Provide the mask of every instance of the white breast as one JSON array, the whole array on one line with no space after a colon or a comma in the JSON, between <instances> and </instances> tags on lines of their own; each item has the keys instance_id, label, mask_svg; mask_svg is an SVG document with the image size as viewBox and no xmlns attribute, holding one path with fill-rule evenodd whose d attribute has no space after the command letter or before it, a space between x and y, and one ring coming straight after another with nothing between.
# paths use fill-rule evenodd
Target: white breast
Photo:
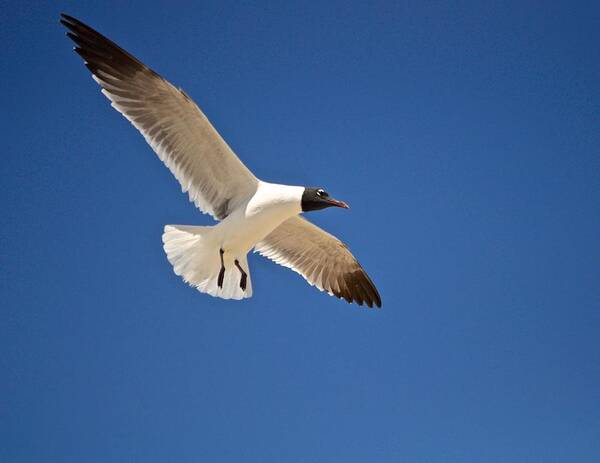
<instances>
[{"instance_id":1,"label":"white breast","mask_svg":"<svg viewBox=\"0 0 600 463\"><path fill-rule=\"evenodd\" d=\"M302 212L301 207L301 199L304 191L303 187L274 184L261 181L254 196L242 207L237 209L217 226L215 230L221 238L223 249L246 254L256 243L260 241L287 219Z\"/></svg>"}]
</instances>

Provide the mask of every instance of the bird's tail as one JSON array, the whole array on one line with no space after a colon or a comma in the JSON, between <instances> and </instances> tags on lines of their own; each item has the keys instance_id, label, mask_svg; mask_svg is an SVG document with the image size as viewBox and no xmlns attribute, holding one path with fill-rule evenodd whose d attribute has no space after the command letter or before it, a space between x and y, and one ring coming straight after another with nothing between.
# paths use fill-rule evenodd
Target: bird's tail
<instances>
[{"instance_id":1,"label":"bird's tail","mask_svg":"<svg viewBox=\"0 0 600 463\"><path fill-rule=\"evenodd\" d=\"M221 285L219 285L219 277L221 270L221 259L219 246L211 236L212 227L176 225L166 225L162 237L167 258L172 265L175 273L183 278L186 282L200 291L216 297L227 299L241 299L251 297L252 289L249 270L246 255L240 256L231 256L225 253L224 257L225 271L222 277ZM243 273L239 270L238 265L242 268L246 276L245 281L242 282Z\"/></svg>"}]
</instances>

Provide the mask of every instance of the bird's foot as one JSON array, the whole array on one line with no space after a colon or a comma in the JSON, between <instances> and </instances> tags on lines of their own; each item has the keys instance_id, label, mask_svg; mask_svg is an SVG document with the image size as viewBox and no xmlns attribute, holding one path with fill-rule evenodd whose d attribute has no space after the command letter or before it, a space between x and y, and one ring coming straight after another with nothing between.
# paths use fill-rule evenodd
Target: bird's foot
<instances>
[{"instance_id":1,"label":"bird's foot","mask_svg":"<svg viewBox=\"0 0 600 463\"><path fill-rule=\"evenodd\" d=\"M246 290L247 282L247 274L242 268L240 265L238 260L237 259L234 261L235 265L241 273L240 286L240 288L244 291Z\"/></svg>"},{"instance_id":2,"label":"bird's foot","mask_svg":"<svg viewBox=\"0 0 600 463\"><path fill-rule=\"evenodd\" d=\"M224 250L220 248L220 252L221 268L218 277L218 282L217 280L218 287L222 289L223 285L224 276L225 272L224 259L223 260Z\"/></svg>"}]
</instances>

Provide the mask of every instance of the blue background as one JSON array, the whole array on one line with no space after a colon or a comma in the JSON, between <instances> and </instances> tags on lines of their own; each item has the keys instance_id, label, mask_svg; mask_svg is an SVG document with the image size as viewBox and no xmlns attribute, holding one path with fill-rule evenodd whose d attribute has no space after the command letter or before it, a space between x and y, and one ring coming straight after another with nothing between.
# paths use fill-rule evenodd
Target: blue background
<instances>
[{"instance_id":1,"label":"blue background","mask_svg":"<svg viewBox=\"0 0 600 463\"><path fill-rule=\"evenodd\" d=\"M175 4L166 2L3 2L0 99L2 128L1 201L0 460L7 462L199 462L393 462L600 462L600 8L597 2L382 2L293 4L224 2ZM325 187L353 208L313 213L310 218L348 243L377 284L385 304L380 311L357 308L316 291L294 273L253 254L250 260L255 296L243 303L217 300L194 291L173 274L161 247L162 227L167 223L211 224L180 192L180 187L129 123L109 107L57 22L61 10L88 22L185 90L196 100L231 146L260 179Z\"/></svg>"}]
</instances>

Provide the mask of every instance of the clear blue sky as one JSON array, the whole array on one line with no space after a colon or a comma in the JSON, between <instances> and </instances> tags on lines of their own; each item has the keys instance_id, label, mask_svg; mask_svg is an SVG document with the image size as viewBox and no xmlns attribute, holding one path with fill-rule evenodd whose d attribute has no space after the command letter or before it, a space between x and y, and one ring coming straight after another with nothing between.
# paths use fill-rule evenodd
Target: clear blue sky
<instances>
[{"instance_id":1,"label":"clear blue sky","mask_svg":"<svg viewBox=\"0 0 600 463\"><path fill-rule=\"evenodd\" d=\"M440 2L271 4L139 2L14 2L3 3L0 100L3 135L1 178L0 461L7 462L531 462L599 462L600 455L600 9L597 2ZM180 192L180 186L127 121L109 107L57 22L62 10L91 24L191 95L246 164L264 180L324 186L352 208L311 214L311 219L346 241L378 285L384 303L380 311L362 309L321 294L292 272L253 254L250 259L255 296L244 303L221 301L196 292L174 275L161 247L162 227L167 223L210 224Z\"/></svg>"}]
</instances>

